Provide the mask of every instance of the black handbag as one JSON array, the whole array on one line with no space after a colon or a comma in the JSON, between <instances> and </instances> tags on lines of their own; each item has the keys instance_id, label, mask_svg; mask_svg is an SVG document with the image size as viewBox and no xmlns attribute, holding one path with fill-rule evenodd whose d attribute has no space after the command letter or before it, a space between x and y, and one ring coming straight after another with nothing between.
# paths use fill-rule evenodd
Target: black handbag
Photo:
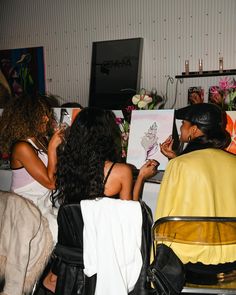
<instances>
[{"instance_id":1,"label":"black handbag","mask_svg":"<svg viewBox=\"0 0 236 295\"><path fill-rule=\"evenodd\" d=\"M154 288L153 294L160 295L175 295L180 294L182 290L185 283L185 268L182 262L177 256L172 249L164 244L158 244L156 248L156 254L154 260L148 268L148 279L152 284Z\"/></svg>"}]
</instances>

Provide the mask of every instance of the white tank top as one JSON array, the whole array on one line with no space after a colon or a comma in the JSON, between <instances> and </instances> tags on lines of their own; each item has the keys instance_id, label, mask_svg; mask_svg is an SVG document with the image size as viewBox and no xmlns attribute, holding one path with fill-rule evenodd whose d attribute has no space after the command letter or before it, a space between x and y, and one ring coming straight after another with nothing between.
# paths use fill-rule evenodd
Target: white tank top
<instances>
[{"instance_id":1,"label":"white tank top","mask_svg":"<svg viewBox=\"0 0 236 295\"><path fill-rule=\"evenodd\" d=\"M23 166L22 168L12 169L12 176L11 191L16 192L16 190L20 189L26 186L28 186L35 183L35 182L38 183L36 195L37 196L42 193L44 194L46 189L48 192L48 189L44 187L36 181L35 180L27 171ZM38 149L31 139L28 139L27 142L29 142L36 150L39 158L41 159L45 166L47 166L48 162L48 157L46 153L42 150ZM41 186L43 189L39 191L38 189L40 188Z\"/></svg>"},{"instance_id":2,"label":"white tank top","mask_svg":"<svg viewBox=\"0 0 236 295\"><path fill-rule=\"evenodd\" d=\"M56 242L57 238L57 223L56 218L57 214L57 210L52 208L52 204L50 198L51 190L43 186L32 177L27 171L24 167L16 169L12 169L12 176L11 191L12 191L32 201L41 211L44 216L48 219L50 228L52 233L54 242ZM37 151L38 156L47 167L48 161L48 157L46 153L35 145L31 139L26 140L34 147Z\"/></svg>"}]
</instances>

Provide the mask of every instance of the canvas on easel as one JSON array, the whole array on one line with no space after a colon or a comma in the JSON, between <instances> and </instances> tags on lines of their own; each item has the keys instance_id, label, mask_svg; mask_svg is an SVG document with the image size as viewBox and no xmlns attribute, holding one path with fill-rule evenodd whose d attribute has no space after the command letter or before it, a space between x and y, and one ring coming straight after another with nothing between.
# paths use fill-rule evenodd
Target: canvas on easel
<instances>
[{"instance_id":1,"label":"canvas on easel","mask_svg":"<svg viewBox=\"0 0 236 295\"><path fill-rule=\"evenodd\" d=\"M166 166L168 162L168 158L161 153L160 148L160 143L164 142L172 133L173 128L174 116L174 110L132 110L131 121L129 139L127 157L127 163L133 164L138 169L149 159L153 159L157 160L160 164L158 168L160 170L165 170Z\"/></svg>"},{"instance_id":2,"label":"canvas on easel","mask_svg":"<svg viewBox=\"0 0 236 295\"><path fill-rule=\"evenodd\" d=\"M63 108L57 107L59 108L53 108L54 113L55 117L55 118L57 125L63 124L66 126L71 126L75 118L80 111L82 109L78 108Z\"/></svg>"},{"instance_id":3,"label":"canvas on easel","mask_svg":"<svg viewBox=\"0 0 236 295\"><path fill-rule=\"evenodd\" d=\"M226 129L229 133L231 137L231 142L227 148L226 149L227 151L231 153L236 154L236 111L226 111L226 118L227 122Z\"/></svg>"}]
</instances>

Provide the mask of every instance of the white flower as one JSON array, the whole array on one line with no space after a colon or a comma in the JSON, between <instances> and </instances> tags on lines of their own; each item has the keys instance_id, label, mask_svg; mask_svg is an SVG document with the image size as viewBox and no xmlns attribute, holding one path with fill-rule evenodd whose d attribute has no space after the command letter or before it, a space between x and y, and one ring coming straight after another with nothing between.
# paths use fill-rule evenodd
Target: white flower
<instances>
[{"instance_id":1,"label":"white flower","mask_svg":"<svg viewBox=\"0 0 236 295\"><path fill-rule=\"evenodd\" d=\"M147 104L147 102L143 100L141 100L138 102L138 106L141 110L141 108L145 108Z\"/></svg>"},{"instance_id":2,"label":"white flower","mask_svg":"<svg viewBox=\"0 0 236 295\"><path fill-rule=\"evenodd\" d=\"M135 95L134 95L132 99L132 103L135 105L138 105L138 108L142 109L146 107L148 104L152 102L152 97L151 97L147 95L143 95L137 94Z\"/></svg>"},{"instance_id":3,"label":"white flower","mask_svg":"<svg viewBox=\"0 0 236 295\"><path fill-rule=\"evenodd\" d=\"M137 94L133 96L132 99L132 103L135 105L137 105L140 100L140 97L142 97L138 94Z\"/></svg>"}]
</instances>

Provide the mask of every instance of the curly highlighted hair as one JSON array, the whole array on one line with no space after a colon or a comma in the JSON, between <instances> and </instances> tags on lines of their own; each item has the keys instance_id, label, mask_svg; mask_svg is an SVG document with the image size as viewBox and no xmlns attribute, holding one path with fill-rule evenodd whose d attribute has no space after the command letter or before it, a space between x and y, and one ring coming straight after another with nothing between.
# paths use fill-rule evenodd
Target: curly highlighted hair
<instances>
[{"instance_id":1,"label":"curly highlighted hair","mask_svg":"<svg viewBox=\"0 0 236 295\"><path fill-rule=\"evenodd\" d=\"M120 132L119 128L115 122L115 115L110 111L94 108L84 108L77 116L71 127L68 139L63 151L59 156L57 169L56 184L57 189L56 196L52 196L54 203L56 199L61 203L78 203L82 200L91 198L92 199L103 195L104 187L103 188L104 169L105 161L110 160L108 161L116 162L120 160Z\"/></svg>"},{"instance_id":2,"label":"curly highlighted hair","mask_svg":"<svg viewBox=\"0 0 236 295\"><path fill-rule=\"evenodd\" d=\"M11 98L9 102L4 109L1 117L0 118L0 148L1 152L10 154L11 148L15 142L32 137L42 138L46 135L49 130L50 122L53 117L50 105L48 101L45 97L41 96L35 97L25 96L20 97ZM45 115L49 117L49 122L47 126L47 130L44 131L44 134L40 129L40 127L43 123L45 119L44 117Z\"/></svg>"}]
</instances>

